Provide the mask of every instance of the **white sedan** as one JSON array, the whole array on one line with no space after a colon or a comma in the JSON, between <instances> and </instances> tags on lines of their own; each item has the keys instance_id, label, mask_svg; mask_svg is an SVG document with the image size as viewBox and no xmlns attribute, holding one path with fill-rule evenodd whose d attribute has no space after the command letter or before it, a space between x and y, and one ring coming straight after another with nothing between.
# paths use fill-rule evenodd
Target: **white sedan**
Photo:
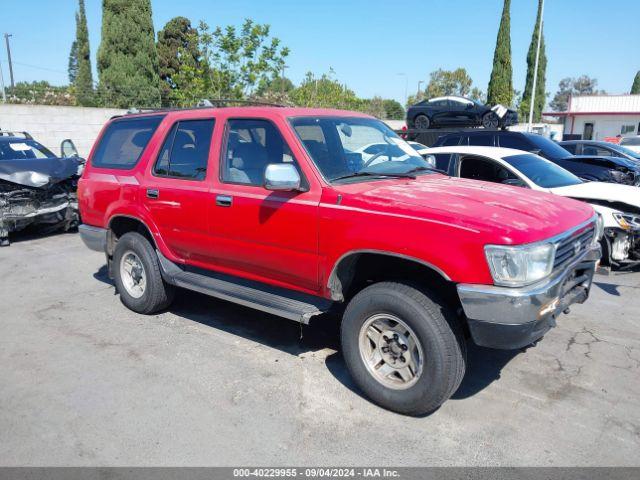
<instances>
[{"instance_id":1,"label":"white sedan","mask_svg":"<svg viewBox=\"0 0 640 480\"><path fill-rule=\"evenodd\" d=\"M586 182L554 163L534 154L519 150L505 148L473 146L430 147L425 153L435 156L437 168L447 171L452 176L513 185L551 193L588 202L603 217L605 229L603 240L603 260L605 264L616 266L640 263L640 187L600 182Z\"/></svg>"}]
</instances>

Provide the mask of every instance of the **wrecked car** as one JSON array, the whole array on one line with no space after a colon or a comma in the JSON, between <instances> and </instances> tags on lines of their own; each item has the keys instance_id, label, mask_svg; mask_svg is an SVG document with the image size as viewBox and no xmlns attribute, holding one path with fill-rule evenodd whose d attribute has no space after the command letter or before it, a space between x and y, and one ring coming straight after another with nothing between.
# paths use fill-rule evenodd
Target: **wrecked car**
<instances>
[{"instance_id":1,"label":"wrecked car","mask_svg":"<svg viewBox=\"0 0 640 480\"><path fill-rule=\"evenodd\" d=\"M10 132L0 132L0 246L9 246L9 233L33 226L43 233L55 231L67 231L77 226L79 221L76 192L78 179L85 162L76 156L64 157L57 157L49 150L34 140L27 134L20 137ZM64 140L61 150L73 154L72 142Z\"/></svg>"}]
</instances>

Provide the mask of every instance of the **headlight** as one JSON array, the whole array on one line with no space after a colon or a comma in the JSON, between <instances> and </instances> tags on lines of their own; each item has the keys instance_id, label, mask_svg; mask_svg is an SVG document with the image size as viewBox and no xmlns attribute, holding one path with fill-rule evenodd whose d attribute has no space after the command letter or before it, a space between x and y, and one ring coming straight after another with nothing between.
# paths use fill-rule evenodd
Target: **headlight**
<instances>
[{"instance_id":1,"label":"headlight","mask_svg":"<svg viewBox=\"0 0 640 480\"><path fill-rule=\"evenodd\" d=\"M485 252L488 264L495 284L502 286L522 286L534 283L548 276L553 268L556 248L554 244L544 243L525 246L507 246L489 245L485 246Z\"/></svg>"},{"instance_id":2,"label":"headlight","mask_svg":"<svg viewBox=\"0 0 640 480\"><path fill-rule=\"evenodd\" d=\"M600 241L602 238L604 234L604 221L602 215L599 213L597 213L595 232L593 240L593 245L597 245Z\"/></svg>"},{"instance_id":3,"label":"headlight","mask_svg":"<svg viewBox=\"0 0 640 480\"><path fill-rule=\"evenodd\" d=\"M427 154L423 156L424 159L430 166L435 168L436 166L436 160L434 156L429 154Z\"/></svg>"},{"instance_id":4,"label":"headlight","mask_svg":"<svg viewBox=\"0 0 640 480\"><path fill-rule=\"evenodd\" d=\"M613 213L613 217L622 229L630 231L635 230L640 230L640 216L636 216L631 214L623 213Z\"/></svg>"}]
</instances>

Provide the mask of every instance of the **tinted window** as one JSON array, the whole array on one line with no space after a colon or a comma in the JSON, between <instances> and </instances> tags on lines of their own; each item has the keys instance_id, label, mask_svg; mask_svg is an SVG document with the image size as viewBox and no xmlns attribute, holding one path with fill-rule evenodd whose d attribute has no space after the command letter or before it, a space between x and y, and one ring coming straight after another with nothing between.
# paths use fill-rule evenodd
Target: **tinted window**
<instances>
[{"instance_id":1,"label":"tinted window","mask_svg":"<svg viewBox=\"0 0 640 480\"><path fill-rule=\"evenodd\" d=\"M578 184L583 182L579 178L556 164L531 154L523 154L504 157L503 159L528 178L537 185L544 188L553 188Z\"/></svg>"},{"instance_id":2,"label":"tinted window","mask_svg":"<svg viewBox=\"0 0 640 480\"><path fill-rule=\"evenodd\" d=\"M493 135L468 135L468 144L472 146L494 146L493 139Z\"/></svg>"},{"instance_id":3,"label":"tinted window","mask_svg":"<svg viewBox=\"0 0 640 480\"><path fill-rule=\"evenodd\" d=\"M136 165L145 148L162 119L162 116L152 116L115 120L110 124L102 137L91 162L94 167L121 169L131 169Z\"/></svg>"},{"instance_id":4,"label":"tinted window","mask_svg":"<svg viewBox=\"0 0 640 480\"><path fill-rule=\"evenodd\" d=\"M572 154L576 154L577 148L577 144L564 144L561 146Z\"/></svg>"},{"instance_id":5,"label":"tinted window","mask_svg":"<svg viewBox=\"0 0 640 480\"><path fill-rule=\"evenodd\" d=\"M533 148L532 145L523 138L517 135L498 135L499 146L505 148L510 148L527 151L531 150Z\"/></svg>"},{"instance_id":6,"label":"tinted window","mask_svg":"<svg viewBox=\"0 0 640 480\"><path fill-rule=\"evenodd\" d=\"M228 125L228 130L225 154L223 159L222 180L227 182L259 186L264 184L264 173L267 165L274 163L295 163L292 153L276 127L268 121L264 120L229 120Z\"/></svg>"},{"instance_id":7,"label":"tinted window","mask_svg":"<svg viewBox=\"0 0 640 480\"><path fill-rule=\"evenodd\" d=\"M612 156L612 152L607 149L603 148L599 146L587 145L583 145L582 155L603 156ZM563 146L563 148L567 149L566 146Z\"/></svg>"},{"instance_id":8,"label":"tinted window","mask_svg":"<svg viewBox=\"0 0 640 480\"><path fill-rule=\"evenodd\" d=\"M494 161L478 157L470 156L466 156L461 160L460 173L460 177L465 178L493 182L498 183L502 183L506 180L513 180L518 178L515 175L505 168Z\"/></svg>"},{"instance_id":9,"label":"tinted window","mask_svg":"<svg viewBox=\"0 0 640 480\"><path fill-rule=\"evenodd\" d=\"M436 163L436 168L448 172L451 158L452 158L453 154L445 153L440 153L436 154L431 154L435 157Z\"/></svg>"},{"instance_id":10,"label":"tinted window","mask_svg":"<svg viewBox=\"0 0 640 480\"><path fill-rule=\"evenodd\" d=\"M187 179L203 180L205 178L214 123L213 118L203 120L196 120L182 121L174 125L165 140L155 165L154 171L155 175Z\"/></svg>"},{"instance_id":11,"label":"tinted window","mask_svg":"<svg viewBox=\"0 0 640 480\"><path fill-rule=\"evenodd\" d=\"M33 159L52 158L56 156L53 153L39 143L29 139L20 139L3 141L0 137L0 160Z\"/></svg>"},{"instance_id":12,"label":"tinted window","mask_svg":"<svg viewBox=\"0 0 640 480\"><path fill-rule=\"evenodd\" d=\"M555 142L543 136L534 134L527 135L527 139L534 144L534 148L539 149L544 156L553 160L559 160L570 156L570 153Z\"/></svg>"},{"instance_id":13,"label":"tinted window","mask_svg":"<svg viewBox=\"0 0 640 480\"><path fill-rule=\"evenodd\" d=\"M640 137L625 137L621 139L620 145L640 146Z\"/></svg>"}]
</instances>

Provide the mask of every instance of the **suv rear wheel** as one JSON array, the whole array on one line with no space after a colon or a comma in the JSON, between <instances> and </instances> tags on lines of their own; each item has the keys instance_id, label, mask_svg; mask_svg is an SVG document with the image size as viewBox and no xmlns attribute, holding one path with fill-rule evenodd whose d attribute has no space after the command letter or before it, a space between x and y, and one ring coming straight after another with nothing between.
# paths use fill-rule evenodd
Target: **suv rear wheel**
<instances>
[{"instance_id":1,"label":"suv rear wheel","mask_svg":"<svg viewBox=\"0 0 640 480\"><path fill-rule=\"evenodd\" d=\"M345 312L341 328L341 340L343 353L347 367L355 382L373 401L381 406L400 413L418 415L434 411L456 391L464 375L466 359L466 349L459 323L451 311L431 292L400 283L382 282L365 288L352 299Z\"/></svg>"},{"instance_id":2,"label":"suv rear wheel","mask_svg":"<svg viewBox=\"0 0 640 480\"><path fill-rule=\"evenodd\" d=\"M157 256L150 242L142 235L136 232L128 232L120 237L116 246L113 257L114 275L115 283L122 302L126 307L138 313L151 314L168 307L174 298L174 287L163 280L161 274Z\"/></svg>"},{"instance_id":3,"label":"suv rear wheel","mask_svg":"<svg viewBox=\"0 0 640 480\"><path fill-rule=\"evenodd\" d=\"M428 129L430 125L430 121L428 117L425 115L420 114L416 117L414 121L414 125L416 129L424 130Z\"/></svg>"}]
</instances>

